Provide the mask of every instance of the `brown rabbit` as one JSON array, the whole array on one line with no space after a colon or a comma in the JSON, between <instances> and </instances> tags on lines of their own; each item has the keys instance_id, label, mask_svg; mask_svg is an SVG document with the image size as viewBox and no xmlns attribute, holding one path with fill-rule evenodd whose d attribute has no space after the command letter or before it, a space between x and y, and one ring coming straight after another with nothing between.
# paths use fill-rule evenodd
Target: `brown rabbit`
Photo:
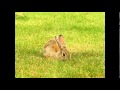
<instances>
[{"instance_id":1,"label":"brown rabbit","mask_svg":"<svg viewBox=\"0 0 120 90\"><path fill-rule=\"evenodd\" d=\"M56 35L54 39L52 39L46 43L44 47L44 51L43 55L46 57L50 57L59 58L64 60L65 59L69 59L70 57L69 51L67 50L65 42L63 35L59 35L59 36L56 37Z\"/></svg>"}]
</instances>

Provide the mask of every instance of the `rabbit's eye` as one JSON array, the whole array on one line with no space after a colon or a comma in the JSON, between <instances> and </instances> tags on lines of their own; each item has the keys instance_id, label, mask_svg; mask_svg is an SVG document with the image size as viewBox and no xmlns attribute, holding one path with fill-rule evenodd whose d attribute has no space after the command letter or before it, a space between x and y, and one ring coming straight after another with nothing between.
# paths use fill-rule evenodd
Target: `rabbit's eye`
<instances>
[{"instance_id":1,"label":"rabbit's eye","mask_svg":"<svg viewBox=\"0 0 120 90\"><path fill-rule=\"evenodd\" d=\"M63 55L64 56L65 56L64 52Z\"/></svg>"}]
</instances>

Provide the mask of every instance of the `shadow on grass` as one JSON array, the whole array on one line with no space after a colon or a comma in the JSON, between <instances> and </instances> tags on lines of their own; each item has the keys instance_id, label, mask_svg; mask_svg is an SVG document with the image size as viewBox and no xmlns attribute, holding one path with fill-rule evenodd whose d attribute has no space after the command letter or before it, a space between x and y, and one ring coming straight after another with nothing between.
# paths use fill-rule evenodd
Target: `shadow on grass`
<instances>
[{"instance_id":1,"label":"shadow on grass","mask_svg":"<svg viewBox=\"0 0 120 90\"><path fill-rule=\"evenodd\" d=\"M29 49L30 50L27 49L23 49L25 50L20 50L21 53L28 56L32 56L40 58L43 58L44 57L42 51L40 50L35 50L31 49L33 50Z\"/></svg>"},{"instance_id":2,"label":"shadow on grass","mask_svg":"<svg viewBox=\"0 0 120 90\"><path fill-rule=\"evenodd\" d=\"M43 53L44 52L40 51L35 50L32 52L32 56L33 55L36 57L44 58Z\"/></svg>"},{"instance_id":3,"label":"shadow on grass","mask_svg":"<svg viewBox=\"0 0 120 90\"><path fill-rule=\"evenodd\" d=\"M19 15L15 15L15 19L20 20L24 20L22 21L30 20L28 19L30 18L25 15L21 16Z\"/></svg>"},{"instance_id":4,"label":"shadow on grass","mask_svg":"<svg viewBox=\"0 0 120 90\"><path fill-rule=\"evenodd\" d=\"M89 51L86 51L82 52L70 52L71 56L70 62L72 59L72 61L77 60L80 58L80 59L85 58L87 58L96 57L94 58L98 57L102 57L106 54L103 52L104 53L101 52ZM28 56L29 55L40 58L46 59L43 55L43 54L42 50L25 50L21 52L25 52ZM67 60L65 60L65 61L69 61ZM64 61L64 60L63 60L63 61Z\"/></svg>"},{"instance_id":5,"label":"shadow on grass","mask_svg":"<svg viewBox=\"0 0 120 90\"><path fill-rule=\"evenodd\" d=\"M97 57L102 56L104 55L104 51L103 53L99 52L91 51L87 51L85 52L71 52L71 59L82 58Z\"/></svg>"}]
</instances>

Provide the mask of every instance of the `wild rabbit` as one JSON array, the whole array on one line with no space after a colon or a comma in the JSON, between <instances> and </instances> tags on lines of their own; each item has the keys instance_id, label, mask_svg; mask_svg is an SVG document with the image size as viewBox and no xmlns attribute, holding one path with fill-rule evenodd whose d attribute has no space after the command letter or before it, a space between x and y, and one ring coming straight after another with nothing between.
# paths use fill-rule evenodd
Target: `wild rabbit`
<instances>
[{"instance_id":1,"label":"wild rabbit","mask_svg":"<svg viewBox=\"0 0 120 90\"><path fill-rule=\"evenodd\" d=\"M67 50L65 42L63 35L60 35L56 37L55 35L55 38L50 40L45 44L44 49L43 55L46 57L52 57L62 59L63 60L71 58L70 57L69 51Z\"/></svg>"}]
</instances>

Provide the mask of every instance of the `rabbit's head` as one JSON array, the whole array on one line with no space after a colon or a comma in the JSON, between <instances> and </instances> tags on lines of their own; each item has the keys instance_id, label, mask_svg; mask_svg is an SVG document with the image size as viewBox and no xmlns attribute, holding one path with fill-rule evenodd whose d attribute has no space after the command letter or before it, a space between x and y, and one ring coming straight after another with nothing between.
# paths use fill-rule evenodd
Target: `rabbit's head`
<instances>
[{"instance_id":1,"label":"rabbit's head","mask_svg":"<svg viewBox=\"0 0 120 90\"><path fill-rule=\"evenodd\" d=\"M70 57L69 51L67 50L65 42L63 35L59 35L57 38L55 35L55 39L57 43L60 50L60 53L59 51L58 57L64 60L67 59L71 58Z\"/></svg>"}]
</instances>

